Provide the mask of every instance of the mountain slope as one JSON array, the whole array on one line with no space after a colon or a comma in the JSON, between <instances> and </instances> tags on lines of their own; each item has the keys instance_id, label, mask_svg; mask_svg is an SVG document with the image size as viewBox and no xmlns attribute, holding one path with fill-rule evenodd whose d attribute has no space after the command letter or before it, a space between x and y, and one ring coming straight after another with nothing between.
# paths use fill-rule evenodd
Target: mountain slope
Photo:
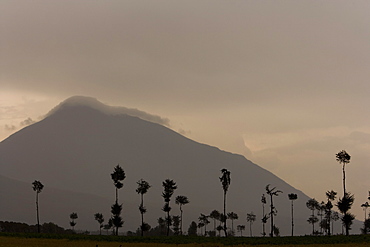
<instances>
[{"instance_id":1,"label":"mountain slope","mask_svg":"<svg viewBox=\"0 0 370 247\"><path fill-rule=\"evenodd\" d=\"M120 164L126 173L123 189L120 190L120 202L124 203L124 214L138 214L138 209L131 205L139 205L139 198L135 191L139 179L147 180L152 186L145 198L145 202L150 202L154 206L148 207L147 220L154 227L157 218L165 216L161 210L163 202L161 195L162 189L161 182L167 178L174 179L179 186L174 195L187 195L192 203L185 206L184 230L192 220L197 220L200 213L209 214L213 209L222 210L222 188L219 179L221 169L226 168L231 171L231 184L228 194L228 212L233 211L239 214L240 220L239 224L245 224L246 213L252 211L257 214L257 220L262 217L260 199L268 183L285 193L274 199L278 211L277 224L283 235L289 235L290 228L290 202L286 194L297 193L299 199L295 202L296 226L296 234L306 234L310 232L310 227L306 221L310 213L305 204L308 199L302 192L298 191L271 173L254 164L242 156L225 152L213 147L195 142L161 125L124 114L114 115L93 107L88 104L63 104L41 121L25 128L0 143L0 174L7 177L31 183L35 179L42 181L45 186L83 193L87 193L110 198L113 203L114 187L110 177L114 166ZM136 219L124 219L126 229L135 230L139 223L139 215ZM173 214L178 214L178 207L172 202ZM261 230L258 220L254 226ZM92 207L87 202L85 207Z\"/></svg>"}]
</instances>

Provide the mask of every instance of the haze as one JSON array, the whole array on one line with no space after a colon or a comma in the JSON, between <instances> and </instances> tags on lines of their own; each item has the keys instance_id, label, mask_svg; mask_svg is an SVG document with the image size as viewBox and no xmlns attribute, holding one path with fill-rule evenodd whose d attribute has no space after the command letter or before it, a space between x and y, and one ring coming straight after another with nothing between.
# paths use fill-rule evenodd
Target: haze
<instances>
[{"instance_id":1,"label":"haze","mask_svg":"<svg viewBox=\"0 0 370 247\"><path fill-rule=\"evenodd\" d=\"M40 118L61 101L73 95L92 96L107 104L135 108L165 119L171 128L194 140L240 154L272 172L310 196L323 201L325 191L331 189L341 192L341 167L335 160L335 154L344 148L353 158L347 168L347 187L356 197L354 211L358 218L362 216L360 205L366 200L369 187L370 133L370 116L368 108L370 101L370 25L370 1L190 1L12 1L2 0L0 6L0 140Z\"/></svg>"}]
</instances>

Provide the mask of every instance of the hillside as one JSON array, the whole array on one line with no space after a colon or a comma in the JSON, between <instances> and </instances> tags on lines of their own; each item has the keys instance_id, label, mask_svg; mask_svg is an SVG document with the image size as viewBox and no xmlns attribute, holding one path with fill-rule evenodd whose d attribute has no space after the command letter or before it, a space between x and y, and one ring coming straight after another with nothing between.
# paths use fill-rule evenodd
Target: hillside
<instances>
[{"instance_id":1,"label":"hillside","mask_svg":"<svg viewBox=\"0 0 370 247\"><path fill-rule=\"evenodd\" d=\"M296 234L309 234L311 228L306 221L310 213L305 204L309 198L273 174L248 160L243 156L222 151L217 148L193 141L177 133L162 125L120 112L110 112L86 103L85 98L73 98L81 103L70 104L68 100L52 111L45 119L21 130L0 143L0 172L2 185L1 196L7 203L1 203L0 218L5 219L11 215L20 220L31 221L34 208L32 200L33 194L31 182L39 179L45 186L45 193L41 194L43 201L58 202L42 208L41 215L65 227L68 222L68 211L79 211L81 218L78 224L83 229L95 230L92 221L84 221L83 218L93 218L92 213L102 211L108 219L108 210L114 199L114 187L110 177L114 166L120 164L126 173L123 187L120 191L120 200L124 205L124 230L135 230L140 223L138 208L139 197L135 191L137 181L142 178L153 186L145 196L148 212L145 217L152 226L156 226L156 218L165 216L161 209L163 201L161 195L162 189L161 182L167 178L176 180L178 187L174 195L186 195L192 202L184 207L184 229L192 220L197 221L200 213L209 214L213 209L222 210L223 191L219 179L221 169L226 168L231 171L231 183L228 194L227 212L233 211L239 214L240 220L233 224L246 224L246 214L252 211L257 214L257 220L254 225L254 231L257 235L261 228L260 222L262 208L260 200L268 183L285 192L274 200L278 211L276 222L282 235L290 235L290 203L287 194L292 193L298 194L298 199L295 203ZM173 214L179 214L178 206L172 202ZM47 193L47 188L55 188L54 192ZM20 204L28 210L14 206ZM89 195L89 199L83 199L84 195Z\"/></svg>"}]
</instances>

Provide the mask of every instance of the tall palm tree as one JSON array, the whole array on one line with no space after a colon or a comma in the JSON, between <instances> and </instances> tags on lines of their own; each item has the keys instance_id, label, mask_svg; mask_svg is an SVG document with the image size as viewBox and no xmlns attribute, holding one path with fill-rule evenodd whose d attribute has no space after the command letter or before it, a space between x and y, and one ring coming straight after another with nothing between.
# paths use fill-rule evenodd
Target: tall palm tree
<instances>
[{"instance_id":1,"label":"tall palm tree","mask_svg":"<svg viewBox=\"0 0 370 247\"><path fill-rule=\"evenodd\" d=\"M183 213L182 206L188 204L190 202L186 196L185 196L180 195L175 198L175 202L178 206L179 204L180 214L180 232L181 236L183 234L182 229L183 217Z\"/></svg>"},{"instance_id":2,"label":"tall palm tree","mask_svg":"<svg viewBox=\"0 0 370 247\"><path fill-rule=\"evenodd\" d=\"M114 185L116 189L116 197L115 204L112 205L111 208L112 217L111 217L113 225L115 226L115 234L118 235L118 228L123 226L123 222L121 217L122 205L123 204L118 204L118 189L120 189L123 187L123 183L120 181L123 181L126 177L124 170L118 165L114 168L114 169L113 173L111 175Z\"/></svg>"},{"instance_id":3,"label":"tall palm tree","mask_svg":"<svg viewBox=\"0 0 370 247\"><path fill-rule=\"evenodd\" d=\"M229 219L230 219L232 223L232 233L234 236L234 232L233 221L238 219L238 215L237 214L233 212L231 212L227 213L228 220Z\"/></svg>"},{"instance_id":4,"label":"tall palm tree","mask_svg":"<svg viewBox=\"0 0 370 247\"><path fill-rule=\"evenodd\" d=\"M171 221L170 213L171 209L170 204L170 200L174 192L177 188L176 184L173 180L167 179L163 182L162 183L163 188L164 186L164 191L162 194L163 199L164 197L165 204L162 210L167 213L167 236L169 236Z\"/></svg>"},{"instance_id":5,"label":"tall palm tree","mask_svg":"<svg viewBox=\"0 0 370 247\"><path fill-rule=\"evenodd\" d=\"M315 215L315 210L319 209L319 204L317 200L313 198L311 199L309 199L306 203L307 208L311 210L312 212L312 214L308 220L309 223L312 224L312 235L316 234L315 233L315 223L319 222L318 221L318 219Z\"/></svg>"},{"instance_id":6,"label":"tall palm tree","mask_svg":"<svg viewBox=\"0 0 370 247\"><path fill-rule=\"evenodd\" d=\"M342 163L343 179L343 188L344 192L343 195L347 194L346 193L345 179L346 179L345 169L345 165L349 163L350 163L351 156L344 150L342 150L336 154L336 159L341 165Z\"/></svg>"},{"instance_id":7,"label":"tall palm tree","mask_svg":"<svg viewBox=\"0 0 370 247\"><path fill-rule=\"evenodd\" d=\"M141 214L141 236L143 236L144 232L144 231L148 230L147 224L144 223L144 215L146 212L147 211L145 207L144 206L144 200L143 195L147 193L147 192L151 186L148 182L142 179L137 182L138 186L138 187L136 190L137 193L141 195L141 202L139 208L139 210Z\"/></svg>"},{"instance_id":8,"label":"tall palm tree","mask_svg":"<svg viewBox=\"0 0 370 247\"><path fill-rule=\"evenodd\" d=\"M295 235L294 234L294 211L293 213L294 209L294 207L293 203L295 199L296 201L298 197L297 194L291 193L289 194L288 195L289 200L291 200L291 219L292 217L291 221L292 227L291 232L291 236Z\"/></svg>"},{"instance_id":9,"label":"tall palm tree","mask_svg":"<svg viewBox=\"0 0 370 247\"><path fill-rule=\"evenodd\" d=\"M41 193L41 192L44 187L44 185L39 181L35 180L32 184L33 186L33 190L36 191L36 203L37 219L37 225L38 233L40 233L40 229L39 216L39 209L38 198L38 194Z\"/></svg>"},{"instance_id":10,"label":"tall palm tree","mask_svg":"<svg viewBox=\"0 0 370 247\"><path fill-rule=\"evenodd\" d=\"M225 168L221 170L222 176L219 178L222 184L224 192L224 217L223 221L224 225L223 228L225 235L226 238L227 236L227 227L226 220L227 222L226 211L226 196L229 186L231 182L230 175L230 171L229 171Z\"/></svg>"},{"instance_id":11,"label":"tall palm tree","mask_svg":"<svg viewBox=\"0 0 370 247\"><path fill-rule=\"evenodd\" d=\"M354 215L350 213L349 212L354 202L354 196L349 193L345 193L345 195L340 199L339 200L336 205L341 213L343 215L341 219L342 221L342 225L345 226L346 233L347 237L349 235L349 231L354 219Z\"/></svg>"},{"instance_id":12,"label":"tall palm tree","mask_svg":"<svg viewBox=\"0 0 370 247\"><path fill-rule=\"evenodd\" d=\"M103 228L103 224L104 220L103 214L99 213L98 213L94 214L95 221L96 220L97 220L99 224L100 236L101 234L101 229Z\"/></svg>"},{"instance_id":13,"label":"tall palm tree","mask_svg":"<svg viewBox=\"0 0 370 247\"><path fill-rule=\"evenodd\" d=\"M264 238L266 235L265 229L265 225L267 221L267 215L265 215L265 209L264 207L267 202L266 203L266 199L265 194L263 194L261 199L262 207L262 217L263 215L262 222L263 231L262 234Z\"/></svg>"},{"instance_id":14,"label":"tall palm tree","mask_svg":"<svg viewBox=\"0 0 370 247\"><path fill-rule=\"evenodd\" d=\"M220 212L216 210L213 210L210 214L210 218L212 218L214 222L214 230L216 233L216 220L219 220L220 218Z\"/></svg>"},{"instance_id":15,"label":"tall palm tree","mask_svg":"<svg viewBox=\"0 0 370 247\"><path fill-rule=\"evenodd\" d=\"M331 210L333 207L332 201L334 201L336 197L337 194L338 193L332 190L326 192L327 202L325 206L326 206L326 219L328 224L327 225L327 233L330 237L331 233L331 224L330 224L332 217L331 218L332 212L332 210Z\"/></svg>"},{"instance_id":16,"label":"tall palm tree","mask_svg":"<svg viewBox=\"0 0 370 247\"><path fill-rule=\"evenodd\" d=\"M251 223L250 224L250 237L252 237L252 225L255 220L256 220L256 216L252 211L251 213L247 213L247 222Z\"/></svg>"},{"instance_id":17,"label":"tall palm tree","mask_svg":"<svg viewBox=\"0 0 370 247\"><path fill-rule=\"evenodd\" d=\"M71 218L70 224L72 228L72 231L74 231L74 227L77 223L75 221L78 217L77 213L74 213L74 212L70 214L70 220Z\"/></svg>"},{"instance_id":18,"label":"tall palm tree","mask_svg":"<svg viewBox=\"0 0 370 247\"><path fill-rule=\"evenodd\" d=\"M114 185L116 189L116 203L118 203L118 189L121 189L123 187L123 183L120 181L123 181L126 177L124 170L118 165L114 168L113 174L112 172L111 177L113 181Z\"/></svg>"},{"instance_id":19,"label":"tall palm tree","mask_svg":"<svg viewBox=\"0 0 370 247\"><path fill-rule=\"evenodd\" d=\"M280 194L278 193L283 193L282 191L278 190L276 190L276 187L270 189L270 184L268 184L265 189L266 189L266 193L270 196L270 218L271 226L270 233L270 237L273 237L274 235L274 231L275 227L274 222L274 215L276 215L276 209L273 204L273 196L277 196Z\"/></svg>"}]
</instances>

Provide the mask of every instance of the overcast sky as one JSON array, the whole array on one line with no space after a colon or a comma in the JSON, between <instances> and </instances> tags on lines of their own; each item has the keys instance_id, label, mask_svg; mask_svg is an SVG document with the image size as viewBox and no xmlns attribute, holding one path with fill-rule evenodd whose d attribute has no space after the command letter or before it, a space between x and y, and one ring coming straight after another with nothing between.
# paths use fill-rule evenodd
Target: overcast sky
<instances>
[{"instance_id":1,"label":"overcast sky","mask_svg":"<svg viewBox=\"0 0 370 247\"><path fill-rule=\"evenodd\" d=\"M332 189L342 193L341 166L335 161L335 154L345 148L353 157L347 168L347 189L355 194L358 219L363 216L359 205L365 202L370 188L370 110L370 1L287 1L207 0L105 1L79 0L55 1L1 0L0 7L0 141L26 125L38 120L60 102L73 95L92 96L106 104L134 108L169 119L171 128L194 140L240 154L274 173L309 196L324 200L325 191Z\"/></svg>"}]
</instances>

